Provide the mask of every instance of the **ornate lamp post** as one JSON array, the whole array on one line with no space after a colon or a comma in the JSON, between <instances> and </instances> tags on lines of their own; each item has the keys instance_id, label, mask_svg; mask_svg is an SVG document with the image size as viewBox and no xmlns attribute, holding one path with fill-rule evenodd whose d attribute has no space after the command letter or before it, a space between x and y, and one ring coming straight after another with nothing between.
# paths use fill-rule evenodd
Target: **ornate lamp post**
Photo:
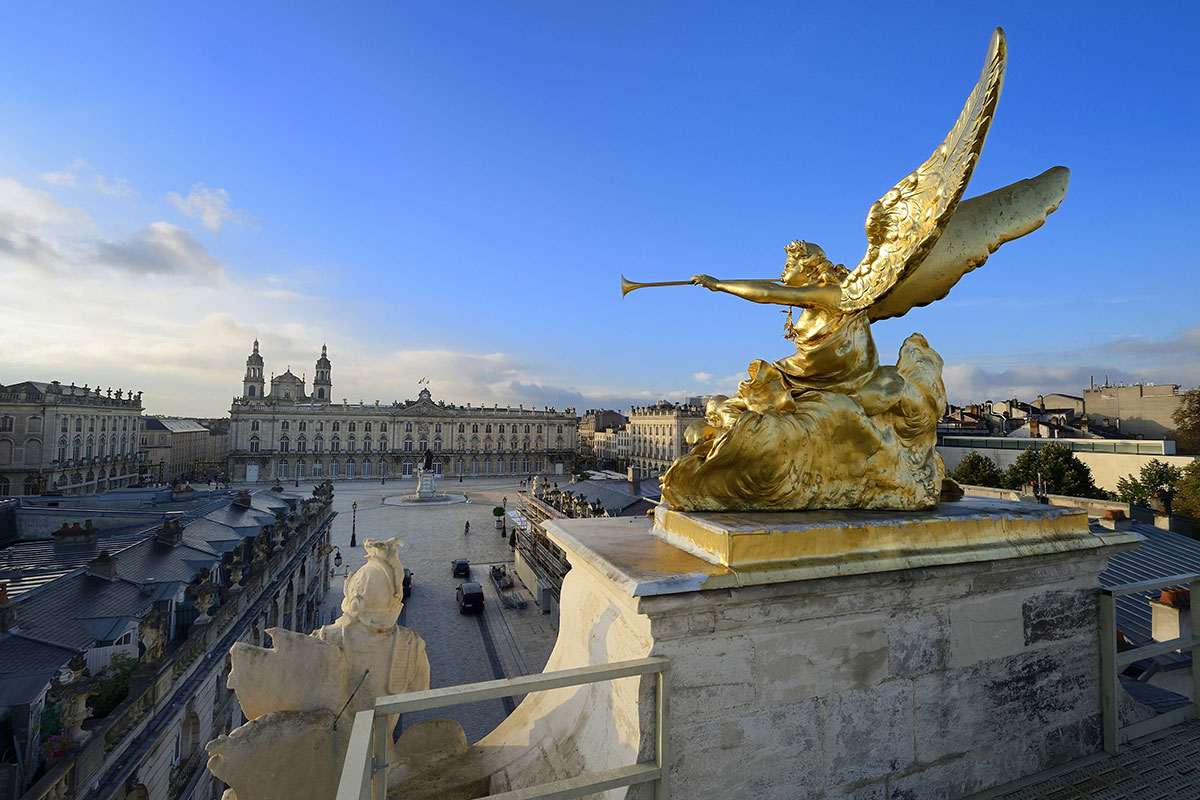
<instances>
[{"instance_id":1,"label":"ornate lamp post","mask_svg":"<svg viewBox=\"0 0 1200 800\"><path fill-rule=\"evenodd\" d=\"M352 502L352 531L350 543L350 547L356 547L356 522L357 500Z\"/></svg>"}]
</instances>

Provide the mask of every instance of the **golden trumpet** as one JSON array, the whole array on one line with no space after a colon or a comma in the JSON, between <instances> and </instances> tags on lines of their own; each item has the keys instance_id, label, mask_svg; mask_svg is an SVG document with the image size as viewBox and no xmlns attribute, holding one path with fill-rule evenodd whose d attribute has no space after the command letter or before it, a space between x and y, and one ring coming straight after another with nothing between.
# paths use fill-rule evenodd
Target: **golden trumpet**
<instances>
[{"instance_id":1,"label":"golden trumpet","mask_svg":"<svg viewBox=\"0 0 1200 800\"><path fill-rule=\"evenodd\" d=\"M622 298L632 290L648 287L690 285L692 280L656 282L644 282L642 283L630 281L622 275L621 280ZM755 280L778 281L778 278L761 278L757 279L732 279L735 280Z\"/></svg>"}]
</instances>

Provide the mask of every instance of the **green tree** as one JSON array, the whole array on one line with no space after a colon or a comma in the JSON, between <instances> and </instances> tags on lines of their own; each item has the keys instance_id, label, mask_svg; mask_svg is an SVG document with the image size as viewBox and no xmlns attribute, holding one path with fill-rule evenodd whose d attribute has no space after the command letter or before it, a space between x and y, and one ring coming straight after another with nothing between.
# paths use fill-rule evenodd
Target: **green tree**
<instances>
[{"instance_id":1,"label":"green tree","mask_svg":"<svg viewBox=\"0 0 1200 800\"><path fill-rule=\"evenodd\" d=\"M1173 487L1175 493L1172 512L1200 521L1200 462L1194 462L1182 470L1182 476L1174 482Z\"/></svg>"},{"instance_id":2,"label":"green tree","mask_svg":"<svg viewBox=\"0 0 1200 800\"><path fill-rule=\"evenodd\" d=\"M1182 396L1182 402L1173 414L1173 420L1176 426L1175 435L1176 444L1179 451L1190 453L1200 453L1200 386L1187 391Z\"/></svg>"},{"instance_id":3,"label":"green tree","mask_svg":"<svg viewBox=\"0 0 1200 800\"><path fill-rule=\"evenodd\" d=\"M1040 448L1030 448L1023 451L1005 473L1005 483L1008 488L1019 489L1029 484L1037 484L1039 473L1048 493L1088 498L1106 499L1109 494L1096 486L1089 468L1078 459L1066 444L1052 442Z\"/></svg>"},{"instance_id":4,"label":"green tree","mask_svg":"<svg viewBox=\"0 0 1200 800\"><path fill-rule=\"evenodd\" d=\"M1179 468L1153 458L1143 466L1138 477L1129 475L1118 480L1116 496L1119 501L1146 507L1154 506L1156 499L1170 509L1175 492L1174 485L1183 475L1183 471Z\"/></svg>"},{"instance_id":5,"label":"green tree","mask_svg":"<svg viewBox=\"0 0 1200 800\"><path fill-rule=\"evenodd\" d=\"M108 666L101 674L103 678L100 693L88 698L87 703L92 709L95 717L103 717L112 711L128 694L131 676L138 664L137 659L127 654L118 652L113 655Z\"/></svg>"},{"instance_id":6,"label":"green tree","mask_svg":"<svg viewBox=\"0 0 1200 800\"><path fill-rule=\"evenodd\" d=\"M1004 474L992 459L973 450L962 459L950 477L961 484L997 488L1004 487Z\"/></svg>"}]
</instances>

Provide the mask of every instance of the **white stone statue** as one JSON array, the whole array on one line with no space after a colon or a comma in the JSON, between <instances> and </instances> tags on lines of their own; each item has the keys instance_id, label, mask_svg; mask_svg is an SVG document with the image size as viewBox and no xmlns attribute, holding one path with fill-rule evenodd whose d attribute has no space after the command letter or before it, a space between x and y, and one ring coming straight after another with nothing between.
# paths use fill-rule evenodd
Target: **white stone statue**
<instances>
[{"instance_id":1,"label":"white stone statue","mask_svg":"<svg viewBox=\"0 0 1200 800\"><path fill-rule=\"evenodd\" d=\"M268 629L274 647L262 648L239 642L231 649L232 667L227 686L235 691L248 722L226 736L219 736L207 745L211 773L231 786L225 800L290 800L297 797L333 797L355 713L372 708L377 697L429 689L430 668L423 639L411 630L395 624L401 610L403 566L397 552L402 543L394 538L384 541L365 539L366 564L346 577L341 618L308 636L279 628ZM467 742L460 726L449 720L434 720L411 726L391 748L388 760L401 775L407 766L425 766L437 758L463 753ZM388 718L389 731L395 728L397 717Z\"/></svg>"}]
</instances>

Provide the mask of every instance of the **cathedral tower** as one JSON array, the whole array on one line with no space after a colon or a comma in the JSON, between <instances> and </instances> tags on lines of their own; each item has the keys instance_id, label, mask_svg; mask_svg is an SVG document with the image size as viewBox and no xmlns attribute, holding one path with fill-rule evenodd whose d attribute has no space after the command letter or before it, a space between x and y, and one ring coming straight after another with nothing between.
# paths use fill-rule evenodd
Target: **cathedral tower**
<instances>
[{"instance_id":1,"label":"cathedral tower","mask_svg":"<svg viewBox=\"0 0 1200 800\"><path fill-rule=\"evenodd\" d=\"M264 395L263 359L259 352L259 343L257 339L253 342L253 351L246 361L247 366L244 378L243 398L253 400L261 401Z\"/></svg>"},{"instance_id":2,"label":"cathedral tower","mask_svg":"<svg viewBox=\"0 0 1200 800\"><path fill-rule=\"evenodd\" d=\"M313 384L313 392L312 399L318 402L330 402L332 393L331 378L331 364L327 356L327 347L323 344L320 358L316 361L316 369Z\"/></svg>"}]
</instances>

